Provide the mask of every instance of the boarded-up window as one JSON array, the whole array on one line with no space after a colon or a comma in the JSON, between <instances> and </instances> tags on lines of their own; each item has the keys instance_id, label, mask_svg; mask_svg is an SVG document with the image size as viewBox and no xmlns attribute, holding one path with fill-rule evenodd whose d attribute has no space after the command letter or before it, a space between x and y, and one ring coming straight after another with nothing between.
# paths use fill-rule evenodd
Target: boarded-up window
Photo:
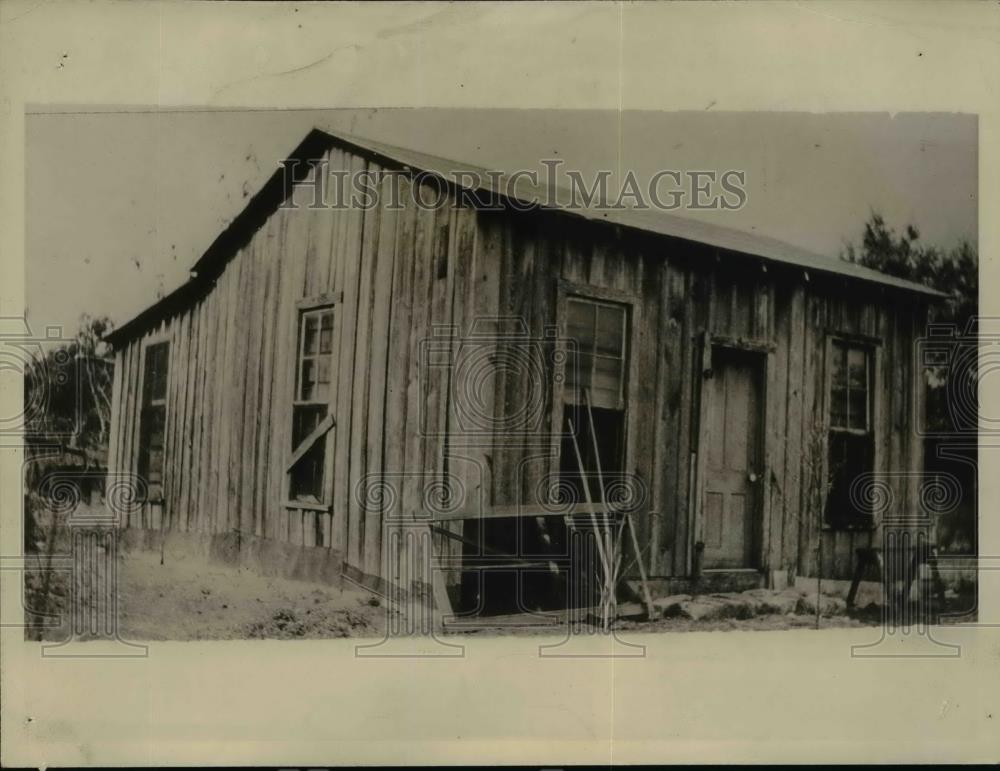
<instances>
[{"instance_id":1,"label":"boarded-up window","mask_svg":"<svg viewBox=\"0 0 1000 771\"><path fill-rule=\"evenodd\" d=\"M149 500L161 500L163 492L163 477L165 442L166 408L169 344L165 342L147 346L144 355L138 472L147 484L147 495Z\"/></svg>"},{"instance_id":2,"label":"boarded-up window","mask_svg":"<svg viewBox=\"0 0 1000 771\"><path fill-rule=\"evenodd\" d=\"M828 488L826 511L827 526L837 529L868 528L874 525L870 499L857 486L852 493L852 484L862 476L870 474L874 466L874 433L872 429L873 387L873 352L871 347L833 338L829 345L830 361Z\"/></svg>"},{"instance_id":3,"label":"boarded-up window","mask_svg":"<svg viewBox=\"0 0 1000 771\"><path fill-rule=\"evenodd\" d=\"M572 296L566 300L565 335L567 339L567 357L563 390L563 422L564 438L561 450L561 477L575 489L578 501L584 500L582 478L572 436L566 433L571 421L591 494L595 501L601 500L597 460L606 481L624 470L628 310L627 305ZM591 433L591 415L593 419L593 437Z\"/></svg>"},{"instance_id":4,"label":"boarded-up window","mask_svg":"<svg viewBox=\"0 0 1000 771\"><path fill-rule=\"evenodd\" d=\"M295 398L293 407L292 452L305 451L290 470L290 495L296 500L319 502L323 501L324 473L326 454L326 444L321 426L329 416L333 343L333 307L304 310L300 314Z\"/></svg>"}]
</instances>

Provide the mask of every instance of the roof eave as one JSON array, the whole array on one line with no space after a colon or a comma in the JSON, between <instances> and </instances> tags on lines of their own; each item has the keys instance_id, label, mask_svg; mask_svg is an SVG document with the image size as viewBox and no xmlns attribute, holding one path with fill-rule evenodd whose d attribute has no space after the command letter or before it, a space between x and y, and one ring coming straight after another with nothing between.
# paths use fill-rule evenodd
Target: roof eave
<instances>
[{"instance_id":1,"label":"roof eave","mask_svg":"<svg viewBox=\"0 0 1000 771\"><path fill-rule=\"evenodd\" d=\"M183 306L211 287L229 259L245 246L259 227L290 194L294 185L304 179L312 165L332 146L339 145L392 167L437 174L449 184L458 184L431 168L425 169L393 156L373 143L369 145L356 138L346 138L314 127L240 212L222 231L196 262L191 272L191 278L172 292L146 308L120 327L107 334L103 339L115 348L123 340L146 329L149 324L168 316L173 306ZM829 268L821 266L801 266L769 255L741 249L735 250L723 246L718 248L731 253L751 256L774 264L875 284L940 300L949 296L935 289L873 271L871 276L859 275L854 271L836 270L833 262ZM614 225L654 236L673 238L694 243L708 243L687 237L613 220L599 220L579 212L566 211L588 221ZM530 200L517 199L523 204L534 203L544 210L550 209Z\"/></svg>"}]
</instances>

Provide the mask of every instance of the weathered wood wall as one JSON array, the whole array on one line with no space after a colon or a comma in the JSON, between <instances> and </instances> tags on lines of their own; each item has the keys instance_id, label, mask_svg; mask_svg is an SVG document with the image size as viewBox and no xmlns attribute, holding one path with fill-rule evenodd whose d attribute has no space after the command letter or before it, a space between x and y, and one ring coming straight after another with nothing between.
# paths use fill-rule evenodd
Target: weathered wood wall
<instances>
[{"instance_id":1,"label":"weathered wood wall","mask_svg":"<svg viewBox=\"0 0 1000 771\"><path fill-rule=\"evenodd\" d=\"M927 310L899 294L774 266L766 272L757 261L680 241L625 232L554 212L507 213L408 205L399 210L279 208L225 267L211 292L116 351L110 469L137 471L142 353L149 342L170 341L164 502L145 506L130 525L218 533L234 532L324 548L362 574L394 578L396 557L383 564L384 516L423 510L432 481L492 504L529 503L559 460L552 454L552 358L544 355L544 387L523 369L509 368L475 388L447 367L430 366L429 346L443 345L454 363L462 346L485 347L492 356L543 337L555 320L560 280L602 288L635 298L628 422L630 467L650 493L637 521L652 575L686 576L692 560L691 470L696 447L700 332L769 343L765 453L769 466L763 533L764 567L815 575L819 538L824 575L848 577L854 547L869 544L875 533L821 532L819 512L809 503L812 433L824 416L824 350L827 331L862 334L881 339L877 471L916 471L922 466L921 444L913 434L914 399L920 398L913 347ZM328 442L328 475L333 503L329 511L285 501L285 467L290 451L298 300L324 294L336 295L334 413L337 423ZM473 390L477 409L494 419L492 433L468 429L465 403L448 395ZM540 401L537 431L529 437L506 428L531 400ZM329 152L330 168L379 171L377 163L335 148ZM893 477L900 503L912 503L913 482ZM413 201L406 181L401 201Z\"/></svg>"}]
</instances>

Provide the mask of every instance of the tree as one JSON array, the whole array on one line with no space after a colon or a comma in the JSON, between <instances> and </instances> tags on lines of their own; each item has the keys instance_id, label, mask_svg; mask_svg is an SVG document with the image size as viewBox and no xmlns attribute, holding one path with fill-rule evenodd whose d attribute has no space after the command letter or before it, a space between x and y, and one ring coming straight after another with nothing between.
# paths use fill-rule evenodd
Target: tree
<instances>
[{"instance_id":1,"label":"tree","mask_svg":"<svg viewBox=\"0 0 1000 771\"><path fill-rule=\"evenodd\" d=\"M947 298L931 306L930 319L933 323L954 325L961 339L956 341L954 354L948 366L927 367L924 373L928 383L927 425L935 431L975 434L977 426L968 424L948 405L949 394L976 395L976 356L959 355L961 346L974 345L978 329L978 254L975 247L964 240L949 251L920 243L920 234L916 227L909 225L899 234L887 225L881 215L875 211L865 225L861 246L848 245L842 258L890 275L920 283L947 294Z\"/></svg>"},{"instance_id":2,"label":"tree","mask_svg":"<svg viewBox=\"0 0 1000 771\"><path fill-rule=\"evenodd\" d=\"M926 361L917 361L927 382L926 426L931 434L924 440L925 474L946 474L958 480L962 494L957 506L939 518L937 524L938 545L948 551L965 554L975 554L977 539L976 519L978 402L978 254L975 247L964 240L949 250L921 244L919 231L909 224L900 235L887 226L881 214L873 213L865 226L861 247L848 246L843 258L894 276L918 282L944 293L948 297L930 307L930 319L933 323L954 325L955 337L946 343L951 354L935 366L928 366Z\"/></svg>"},{"instance_id":3,"label":"tree","mask_svg":"<svg viewBox=\"0 0 1000 771\"><path fill-rule=\"evenodd\" d=\"M46 435L72 436L72 443L80 448L102 449L107 447L110 418L113 365L109 348L103 339L113 326L107 317L94 317L84 314L81 318L79 330L71 341L48 350L29 364L24 375L25 406L38 405L38 409L28 409L26 433L44 439Z\"/></svg>"}]
</instances>

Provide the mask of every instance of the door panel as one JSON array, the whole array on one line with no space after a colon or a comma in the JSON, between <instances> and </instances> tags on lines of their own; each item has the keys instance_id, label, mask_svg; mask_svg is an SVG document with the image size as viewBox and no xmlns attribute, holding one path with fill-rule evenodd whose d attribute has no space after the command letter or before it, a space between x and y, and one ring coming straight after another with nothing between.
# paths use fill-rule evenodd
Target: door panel
<instances>
[{"instance_id":1,"label":"door panel","mask_svg":"<svg viewBox=\"0 0 1000 771\"><path fill-rule=\"evenodd\" d=\"M708 569L756 567L756 540L760 480L763 476L760 462L762 366L758 356L717 347L712 356L712 377L706 382L704 393L708 400L702 437L705 466L702 507L704 552L703 566Z\"/></svg>"}]
</instances>

